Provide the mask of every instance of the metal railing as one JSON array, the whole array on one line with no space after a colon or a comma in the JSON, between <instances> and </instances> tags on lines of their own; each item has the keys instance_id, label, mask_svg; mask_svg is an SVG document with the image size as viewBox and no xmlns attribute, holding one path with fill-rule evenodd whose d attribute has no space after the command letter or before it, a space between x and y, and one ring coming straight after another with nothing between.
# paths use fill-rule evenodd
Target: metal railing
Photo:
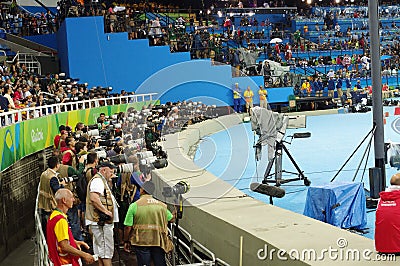
<instances>
[{"instance_id":1,"label":"metal railing","mask_svg":"<svg viewBox=\"0 0 400 266\"><path fill-rule=\"evenodd\" d=\"M64 103L60 103L35 107L31 107L9 111L4 113L0 113L0 118L1 126L6 126L17 123L27 120L49 115L66 111L85 109L118 104L130 103L146 101L153 101L153 96L158 93L150 93L148 94L144 94L123 96L106 98L99 98L81 101Z\"/></svg>"},{"instance_id":2,"label":"metal railing","mask_svg":"<svg viewBox=\"0 0 400 266\"><path fill-rule=\"evenodd\" d=\"M33 54L27 53L22 53L18 52L15 56L13 60L13 62L18 62L21 64L25 64L26 67L28 72L32 72L41 75L41 65L40 63Z\"/></svg>"},{"instance_id":3,"label":"metal railing","mask_svg":"<svg viewBox=\"0 0 400 266\"><path fill-rule=\"evenodd\" d=\"M180 226L178 226L180 235L179 242L179 250L175 250L181 255L181 259L184 258L189 265L204 265L225 266L229 266L229 264L222 260L216 257L215 254L192 237L190 233ZM176 224L172 222L170 232L175 232ZM173 236L175 244L177 240L177 236ZM201 264L195 264L199 262Z\"/></svg>"},{"instance_id":4,"label":"metal railing","mask_svg":"<svg viewBox=\"0 0 400 266\"><path fill-rule=\"evenodd\" d=\"M38 205L39 193L40 185L38 185L37 192L34 217L35 221L35 225L36 253L36 260L34 263L35 266L48 266L53 265L48 256L48 249L46 239L43 232L42 227L41 220L41 216L38 210Z\"/></svg>"}]
</instances>

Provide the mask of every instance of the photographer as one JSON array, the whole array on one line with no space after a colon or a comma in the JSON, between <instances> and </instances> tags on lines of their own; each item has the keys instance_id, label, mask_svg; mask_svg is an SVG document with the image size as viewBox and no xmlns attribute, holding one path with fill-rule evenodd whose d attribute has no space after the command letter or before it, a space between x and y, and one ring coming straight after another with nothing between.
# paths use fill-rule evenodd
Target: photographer
<instances>
[{"instance_id":1,"label":"photographer","mask_svg":"<svg viewBox=\"0 0 400 266\"><path fill-rule=\"evenodd\" d=\"M147 128L145 131L145 136L146 148L151 151L152 151L153 148L151 144L156 141L159 140L159 135L156 131L155 125L152 122L150 125L150 129Z\"/></svg>"},{"instance_id":2,"label":"photographer","mask_svg":"<svg viewBox=\"0 0 400 266\"><path fill-rule=\"evenodd\" d=\"M64 142L67 137L68 137L68 132L64 129L66 129L65 125L61 125L60 124L59 129L60 134L55 136L54 139L54 146L56 155L58 155L59 154L62 147L65 147L65 142Z\"/></svg>"},{"instance_id":3,"label":"photographer","mask_svg":"<svg viewBox=\"0 0 400 266\"><path fill-rule=\"evenodd\" d=\"M46 232L46 224L51 212L56 208L56 202L54 196L58 189L62 188L65 183L64 181L60 182L57 177L58 175L57 171L59 168L60 164L57 156L53 156L48 159L48 169L42 173L40 177L39 192L38 203L38 207L41 213L41 219L43 232Z\"/></svg>"},{"instance_id":4,"label":"photographer","mask_svg":"<svg viewBox=\"0 0 400 266\"><path fill-rule=\"evenodd\" d=\"M78 122L75 127L75 134L82 134L85 127L84 123L80 122Z\"/></svg>"},{"instance_id":5,"label":"photographer","mask_svg":"<svg viewBox=\"0 0 400 266\"><path fill-rule=\"evenodd\" d=\"M82 174L84 169L84 157L80 157L78 163L78 169L73 168L72 166L66 165L60 165L57 171L59 174L58 178L64 182L65 182L65 188L69 189L74 195L75 199L74 204L68 211L68 220L73 234L75 239L81 241L83 240L79 215L78 207L81 202L77 194L76 187L76 183L78 179Z\"/></svg>"},{"instance_id":6,"label":"photographer","mask_svg":"<svg viewBox=\"0 0 400 266\"><path fill-rule=\"evenodd\" d=\"M105 113L101 113L99 117L97 119L97 123L100 125L99 128L104 129L105 129L109 126L108 125L106 122L106 118Z\"/></svg>"},{"instance_id":7,"label":"photographer","mask_svg":"<svg viewBox=\"0 0 400 266\"><path fill-rule=\"evenodd\" d=\"M97 172L97 169L96 169L98 161L97 153L93 152L91 152L86 155L86 164L84 168L83 173L80 177L80 178L84 178L86 180L80 180L80 181L77 185L77 190L79 185L80 186L82 187L78 188L80 189L80 194L78 193L81 202L78 206L78 213L80 220L81 226L83 229L83 231L86 231L86 228L84 228L85 222L86 203L87 191L87 185L89 182Z\"/></svg>"},{"instance_id":8,"label":"photographer","mask_svg":"<svg viewBox=\"0 0 400 266\"><path fill-rule=\"evenodd\" d=\"M71 166L76 169L77 165L77 163L75 151L75 146L76 142L74 138L72 137L68 137L65 141L66 147L61 148L62 160L62 164Z\"/></svg>"},{"instance_id":9,"label":"photographer","mask_svg":"<svg viewBox=\"0 0 400 266\"><path fill-rule=\"evenodd\" d=\"M134 171L123 172L119 174L117 182L115 185L117 189L116 195L118 195L119 213L119 220L124 220L130 204L138 200L140 196L140 188L143 183L151 179L150 171L146 177L140 170L139 160L136 155L132 155L128 157L127 162L128 164L132 165L132 170ZM119 240L123 246L123 239L124 227L123 223L119 223L119 234L121 238Z\"/></svg>"},{"instance_id":10,"label":"photographer","mask_svg":"<svg viewBox=\"0 0 400 266\"><path fill-rule=\"evenodd\" d=\"M100 164L98 173L89 181L88 188L89 195L87 196L86 205L87 210L85 215L86 219L86 225L89 225L93 235L93 252L99 256L100 265L111 266L111 261L114 251L114 243L113 232L114 222L118 222L118 206L110 188L111 180L114 175L115 166L109 162L104 161Z\"/></svg>"},{"instance_id":11,"label":"photographer","mask_svg":"<svg viewBox=\"0 0 400 266\"><path fill-rule=\"evenodd\" d=\"M168 236L167 223L173 219L172 213L167 209L167 205L153 198L152 195L155 190L155 185L151 182L147 180L140 189L140 199L132 204L130 206L124 222L125 228L124 237L125 235L124 248L125 251L130 252L131 245L133 245L136 253L138 266L151 265L151 259L156 266L166 265L165 254L169 252L173 249L173 245Z\"/></svg>"},{"instance_id":12,"label":"photographer","mask_svg":"<svg viewBox=\"0 0 400 266\"><path fill-rule=\"evenodd\" d=\"M89 183L89 182L94 176L97 172L97 170L96 168L99 160L98 159L97 153L93 152L91 152L87 154L86 165L84 171L87 182Z\"/></svg>"}]
</instances>

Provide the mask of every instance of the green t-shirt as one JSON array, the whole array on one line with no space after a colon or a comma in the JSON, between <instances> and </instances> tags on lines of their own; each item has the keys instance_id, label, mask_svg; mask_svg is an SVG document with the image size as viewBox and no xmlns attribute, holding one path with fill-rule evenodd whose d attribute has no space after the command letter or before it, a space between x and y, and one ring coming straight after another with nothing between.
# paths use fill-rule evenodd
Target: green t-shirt
<instances>
[{"instance_id":1,"label":"green t-shirt","mask_svg":"<svg viewBox=\"0 0 400 266\"><path fill-rule=\"evenodd\" d=\"M133 226L134 220L134 215L135 217L137 210L137 206L138 208L136 201L129 206L124 222L124 225L127 226ZM170 221L173 217L172 213L167 209L166 208L166 213L167 221Z\"/></svg>"}]
</instances>

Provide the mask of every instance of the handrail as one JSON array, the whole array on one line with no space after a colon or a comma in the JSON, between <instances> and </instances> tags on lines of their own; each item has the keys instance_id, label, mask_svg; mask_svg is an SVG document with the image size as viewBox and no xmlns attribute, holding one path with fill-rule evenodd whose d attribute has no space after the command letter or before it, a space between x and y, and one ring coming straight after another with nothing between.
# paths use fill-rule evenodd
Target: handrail
<instances>
[{"instance_id":1,"label":"handrail","mask_svg":"<svg viewBox=\"0 0 400 266\"><path fill-rule=\"evenodd\" d=\"M157 95L157 93L149 93L147 94L143 94L123 96L104 98L99 98L93 99L74 102L62 103L41 106L35 107L30 107L9 111L4 113L0 113L0 120L1 124L0 127L22 122L22 121L36 118L48 115L65 111L84 109L93 107L97 107L118 104L122 102L130 103L144 101L152 101L154 95Z\"/></svg>"},{"instance_id":2,"label":"handrail","mask_svg":"<svg viewBox=\"0 0 400 266\"><path fill-rule=\"evenodd\" d=\"M37 193L35 206L36 206L34 214L35 224L35 230L36 250L37 260L34 264L34 265L41 266L48 266L53 265L49 259L48 254L48 249L45 236L44 237L44 233L42 229L41 219L41 215L39 213L39 209L36 207L38 206L39 194L40 185L38 185L37 189Z\"/></svg>"}]
</instances>

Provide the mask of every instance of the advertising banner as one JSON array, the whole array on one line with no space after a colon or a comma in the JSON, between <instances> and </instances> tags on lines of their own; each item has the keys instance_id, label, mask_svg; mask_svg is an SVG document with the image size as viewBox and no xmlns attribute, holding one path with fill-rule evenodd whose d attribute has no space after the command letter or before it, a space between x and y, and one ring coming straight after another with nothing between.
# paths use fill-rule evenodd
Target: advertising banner
<instances>
[{"instance_id":1,"label":"advertising banner","mask_svg":"<svg viewBox=\"0 0 400 266\"><path fill-rule=\"evenodd\" d=\"M51 146L53 141L54 136L58 134L58 128L54 127L51 122L52 121L51 116L46 116L40 118L29 120L23 122L24 133L23 136L24 156L35 152L47 147Z\"/></svg>"},{"instance_id":2,"label":"advertising banner","mask_svg":"<svg viewBox=\"0 0 400 266\"><path fill-rule=\"evenodd\" d=\"M141 110L143 106L147 106L151 103L156 104L160 103L158 101L150 101L101 107L70 111L24 121L20 123L1 128L0 131L1 171L5 169L17 161L26 156L46 148L52 146L54 138L59 133L58 129L60 125L67 125L71 126L73 130L78 122L82 122L86 125L96 124L101 112L110 115L121 112L125 112L130 108L134 108L137 110Z\"/></svg>"}]
</instances>

